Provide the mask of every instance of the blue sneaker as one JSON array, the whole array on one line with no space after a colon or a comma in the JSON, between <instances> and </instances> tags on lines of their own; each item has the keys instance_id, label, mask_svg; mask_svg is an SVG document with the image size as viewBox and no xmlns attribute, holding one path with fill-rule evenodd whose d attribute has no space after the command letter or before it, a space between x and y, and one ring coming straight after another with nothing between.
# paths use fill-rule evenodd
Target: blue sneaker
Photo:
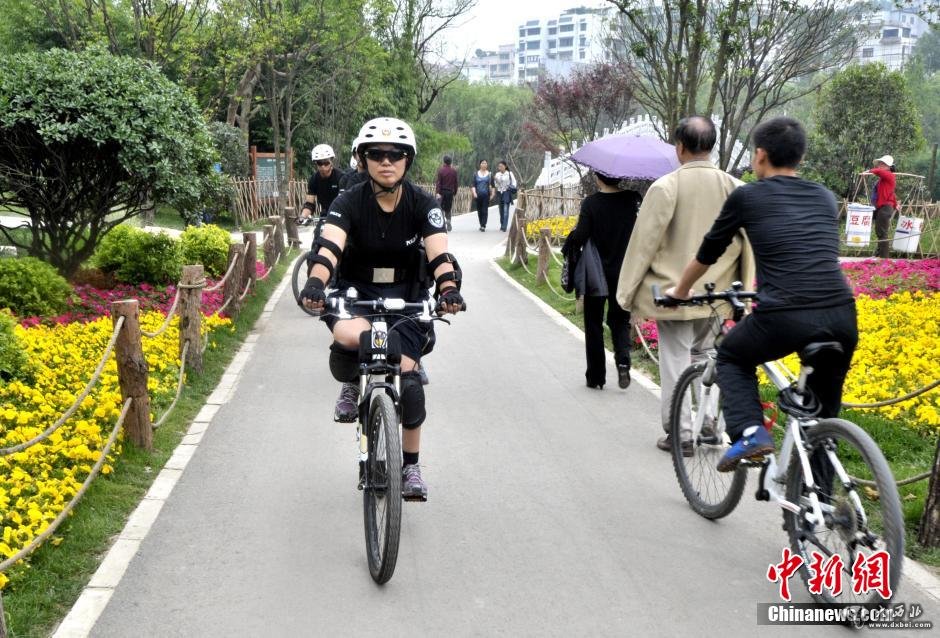
<instances>
[{"instance_id":1,"label":"blue sneaker","mask_svg":"<svg viewBox=\"0 0 940 638\"><path fill-rule=\"evenodd\" d=\"M736 469L740 461L747 459L754 460L774 451L775 447L774 440L763 426L749 426L744 432L741 438L736 441L727 451L719 461L717 468L719 472L729 472Z\"/></svg>"}]
</instances>

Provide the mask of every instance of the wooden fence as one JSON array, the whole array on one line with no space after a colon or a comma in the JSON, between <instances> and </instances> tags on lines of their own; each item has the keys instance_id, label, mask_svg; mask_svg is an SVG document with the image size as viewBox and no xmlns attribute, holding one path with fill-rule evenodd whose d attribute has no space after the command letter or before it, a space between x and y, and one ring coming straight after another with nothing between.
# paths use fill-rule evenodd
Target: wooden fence
<instances>
[{"instance_id":1,"label":"wooden fence","mask_svg":"<svg viewBox=\"0 0 940 638\"><path fill-rule=\"evenodd\" d=\"M114 326L111 339L86 387L70 408L42 433L28 441L0 450L0 458L10 456L44 441L69 420L100 379L106 363L113 352L116 361L123 408L98 459L77 493L50 524L32 542L12 556L0 561L0 572L5 571L40 547L68 517L97 476L121 430L125 432L125 439L140 448L151 452L153 444L153 431L163 423L176 406L182 389L186 370L202 371L203 354L208 344L201 335L203 291L224 289L224 302L218 313L226 309L232 319L239 314L245 298L257 282L257 236L252 232L243 234L243 243L230 245L228 266L224 277L211 288L207 288L203 265L185 265L177 292L164 324L154 333L143 332L138 321L139 303L136 299L112 302L111 311ZM149 368L143 349L143 338L152 338L164 332L177 312L180 316L179 335L180 377L175 398L159 420L151 424L148 385ZM264 228L262 248L267 277L275 265L286 253L283 219L274 216ZM8 635L2 600L0 595L0 638Z\"/></svg>"},{"instance_id":2,"label":"wooden fence","mask_svg":"<svg viewBox=\"0 0 940 638\"><path fill-rule=\"evenodd\" d=\"M280 215L277 184L275 180L267 179L243 178L232 178L233 191L232 206L236 224L240 227L270 217ZM300 211L305 199L307 184L301 180L290 180L285 206L292 207L296 211Z\"/></svg>"}]
</instances>

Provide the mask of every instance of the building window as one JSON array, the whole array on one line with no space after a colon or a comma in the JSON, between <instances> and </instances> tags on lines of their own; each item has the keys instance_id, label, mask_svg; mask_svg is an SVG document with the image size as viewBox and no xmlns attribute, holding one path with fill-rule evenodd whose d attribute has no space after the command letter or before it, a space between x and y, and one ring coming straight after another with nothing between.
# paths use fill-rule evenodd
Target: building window
<instances>
[{"instance_id":1,"label":"building window","mask_svg":"<svg viewBox=\"0 0 940 638\"><path fill-rule=\"evenodd\" d=\"M510 66L507 62L507 64L500 64L498 68L499 73L503 73L504 74L510 72Z\"/></svg>"},{"instance_id":2,"label":"building window","mask_svg":"<svg viewBox=\"0 0 940 638\"><path fill-rule=\"evenodd\" d=\"M579 58L583 60L584 59L586 58L586 52L582 50L579 54Z\"/></svg>"},{"instance_id":3,"label":"building window","mask_svg":"<svg viewBox=\"0 0 940 638\"><path fill-rule=\"evenodd\" d=\"M579 39L579 46L583 47L587 45L587 41L586 36L580 36Z\"/></svg>"},{"instance_id":4,"label":"building window","mask_svg":"<svg viewBox=\"0 0 940 638\"><path fill-rule=\"evenodd\" d=\"M573 52L569 51L564 52L560 53L559 58L560 60L565 61L571 61L573 58Z\"/></svg>"},{"instance_id":5,"label":"building window","mask_svg":"<svg viewBox=\"0 0 940 638\"><path fill-rule=\"evenodd\" d=\"M537 64L539 62L540 56L536 55L531 55L526 57L526 63L533 63Z\"/></svg>"},{"instance_id":6,"label":"building window","mask_svg":"<svg viewBox=\"0 0 940 638\"><path fill-rule=\"evenodd\" d=\"M529 36L541 35L540 34L540 28L529 28L527 34Z\"/></svg>"},{"instance_id":7,"label":"building window","mask_svg":"<svg viewBox=\"0 0 940 638\"><path fill-rule=\"evenodd\" d=\"M538 50L540 47L540 42L538 41L530 41L526 43L526 50Z\"/></svg>"},{"instance_id":8,"label":"building window","mask_svg":"<svg viewBox=\"0 0 940 638\"><path fill-rule=\"evenodd\" d=\"M911 29L909 28L904 28L903 27L902 32L903 37L908 38L911 36Z\"/></svg>"},{"instance_id":9,"label":"building window","mask_svg":"<svg viewBox=\"0 0 940 638\"><path fill-rule=\"evenodd\" d=\"M898 37L899 31L896 27L892 29L883 29L883 38L894 38Z\"/></svg>"},{"instance_id":10,"label":"building window","mask_svg":"<svg viewBox=\"0 0 940 638\"><path fill-rule=\"evenodd\" d=\"M494 64L490 64L492 65L489 65L489 71L491 74L495 74L497 72L498 68L498 66Z\"/></svg>"},{"instance_id":11,"label":"building window","mask_svg":"<svg viewBox=\"0 0 940 638\"><path fill-rule=\"evenodd\" d=\"M520 28L519 31L519 36L520 38L525 36L526 34L526 32L525 28Z\"/></svg>"},{"instance_id":12,"label":"building window","mask_svg":"<svg viewBox=\"0 0 940 638\"><path fill-rule=\"evenodd\" d=\"M550 27L548 30L548 34L549 36L554 35L556 35L557 31L557 28L555 27Z\"/></svg>"},{"instance_id":13,"label":"building window","mask_svg":"<svg viewBox=\"0 0 940 638\"><path fill-rule=\"evenodd\" d=\"M874 55L874 49L870 47L867 47L862 49L862 58L872 58Z\"/></svg>"},{"instance_id":14,"label":"building window","mask_svg":"<svg viewBox=\"0 0 940 638\"><path fill-rule=\"evenodd\" d=\"M551 49L556 47L557 41L553 39L548 41L548 48L550 48Z\"/></svg>"},{"instance_id":15,"label":"building window","mask_svg":"<svg viewBox=\"0 0 940 638\"><path fill-rule=\"evenodd\" d=\"M580 31L586 31L587 29L587 23L582 21L580 24Z\"/></svg>"},{"instance_id":16,"label":"building window","mask_svg":"<svg viewBox=\"0 0 940 638\"><path fill-rule=\"evenodd\" d=\"M520 64L523 64L525 60L525 56L520 54L518 60Z\"/></svg>"},{"instance_id":17,"label":"building window","mask_svg":"<svg viewBox=\"0 0 940 638\"><path fill-rule=\"evenodd\" d=\"M573 47L573 37L566 37L564 38L560 38L558 42L559 42L559 47Z\"/></svg>"},{"instance_id":18,"label":"building window","mask_svg":"<svg viewBox=\"0 0 940 638\"><path fill-rule=\"evenodd\" d=\"M572 24L565 24L559 26L559 31L562 32L570 32L574 31L574 25Z\"/></svg>"}]
</instances>

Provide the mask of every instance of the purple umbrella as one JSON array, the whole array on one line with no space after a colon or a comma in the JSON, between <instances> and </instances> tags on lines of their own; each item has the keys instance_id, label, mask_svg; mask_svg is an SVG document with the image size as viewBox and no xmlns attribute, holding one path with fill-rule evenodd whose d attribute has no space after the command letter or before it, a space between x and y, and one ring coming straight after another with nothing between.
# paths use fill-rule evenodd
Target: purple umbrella
<instances>
[{"instance_id":1,"label":"purple umbrella","mask_svg":"<svg viewBox=\"0 0 940 638\"><path fill-rule=\"evenodd\" d=\"M674 170L680 166L674 146L664 142L657 137L628 135L609 135L586 144L571 155L571 159L606 175L627 179L649 179L654 180Z\"/></svg>"}]
</instances>

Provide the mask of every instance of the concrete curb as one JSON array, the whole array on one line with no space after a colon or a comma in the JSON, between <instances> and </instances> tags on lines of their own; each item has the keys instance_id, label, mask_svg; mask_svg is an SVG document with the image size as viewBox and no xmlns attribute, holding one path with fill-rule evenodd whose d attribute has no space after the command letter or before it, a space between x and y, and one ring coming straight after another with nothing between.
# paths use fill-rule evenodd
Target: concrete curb
<instances>
[{"instance_id":1,"label":"concrete curb","mask_svg":"<svg viewBox=\"0 0 940 638\"><path fill-rule=\"evenodd\" d=\"M127 569L192 457L220 407L230 398L236 387L240 373L251 357L260 332L264 330L276 304L290 284L290 277L288 272L266 304L260 317L220 379L218 384L146 494L105 556L97 570L69 612L53 633L54 638L84 638L89 635Z\"/></svg>"},{"instance_id":2,"label":"concrete curb","mask_svg":"<svg viewBox=\"0 0 940 638\"><path fill-rule=\"evenodd\" d=\"M565 328L580 341L584 342L584 335L583 331L553 308L539 298L505 272L496 262L494 257L489 260L491 268L507 282L522 294L531 300L550 318L559 325ZM905 556L903 574L921 590L936 600L940 601L940 579L928 567L909 557ZM661 399L661 388L648 377L640 372L631 371L632 378L655 396ZM605 351L608 362L614 364L613 354L609 351ZM505 252L503 248L499 253L499 257ZM503 247L505 243L500 243L499 248Z\"/></svg>"}]
</instances>

